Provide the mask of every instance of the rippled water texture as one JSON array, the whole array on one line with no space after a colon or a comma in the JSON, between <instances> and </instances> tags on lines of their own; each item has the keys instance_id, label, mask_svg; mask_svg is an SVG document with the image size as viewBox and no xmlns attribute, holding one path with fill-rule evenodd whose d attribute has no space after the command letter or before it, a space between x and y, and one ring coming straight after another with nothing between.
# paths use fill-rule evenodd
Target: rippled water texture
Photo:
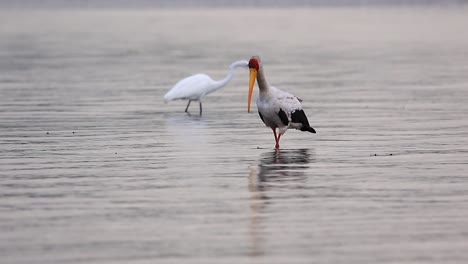
<instances>
[{"instance_id":1,"label":"rippled water texture","mask_svg":"<svg viewBox=\"0 0 468 264\"><path fill-rule=\"evenodd\" d=\"M468 263L468 146L468 13L466 9L399 8L379 9L337 9L233 10L110 10L0 11L0 254L4 263L426 263ZM275 152L272 132L263 125L255 112L247 114L248 70L239 69L228 87L204 99L204 115L199 117L194 103L191 116L183 112L186 102L163 103L162 96L178 80L190 74L204 72L219 80L224 77L231 61L261 55L269 82L300 97L307 115L317 134L288 131L282 139L282 150Z\"/></svg>"}]
</instances>

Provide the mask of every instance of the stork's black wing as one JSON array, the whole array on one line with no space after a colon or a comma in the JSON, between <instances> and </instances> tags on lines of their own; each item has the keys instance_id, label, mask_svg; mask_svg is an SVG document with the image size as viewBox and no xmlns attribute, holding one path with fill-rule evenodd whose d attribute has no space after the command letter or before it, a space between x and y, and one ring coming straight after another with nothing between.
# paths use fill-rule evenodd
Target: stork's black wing
<instances>
[{"instance_id":1,"label":"stork's black wing","mask_svg":"<svg viewBox=\"0 0 468 264\"><path fill-rule=\"evenodd\" d=\"M289 120L285 112L280 108L279 113L278 111L278 115L280 119L285 126L288 126L289 122Z\"/></svg>"},{"instance_id":2,"label":"stork's black wing","mask_svg":"<svg viewBox=\"0 0 468 264\"><path fill-rule=\"evenodd\" d=\"M294 123L298 123L302 124L301 131L308 131L312 133L316 133L316 131L311 127L310 126L307 118L303 110L297 110L293 112L291 116L291 122Z\"/></svg>"}]
</instances>

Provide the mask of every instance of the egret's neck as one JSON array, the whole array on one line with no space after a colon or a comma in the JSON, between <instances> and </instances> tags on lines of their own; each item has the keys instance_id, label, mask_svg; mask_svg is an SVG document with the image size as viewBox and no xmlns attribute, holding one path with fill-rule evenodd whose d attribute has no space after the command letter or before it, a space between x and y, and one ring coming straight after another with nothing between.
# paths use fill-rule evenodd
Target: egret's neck
<instances>
[{"instance_id":1,"label":"egret's neck","mask_svg":"<svg viewBox=\"0 0 468 264\"><path fill-rule=\"evenodd\" d=\"M230 69L228 75L223 79L219 81L217 81L217 84L215 88L213 91L217 90L223 87L229 83L233 77L234 75L235 69L238 67L247 67L248 63L247 61L236 61L230 65Z\"/></svg>"}]
</instances>

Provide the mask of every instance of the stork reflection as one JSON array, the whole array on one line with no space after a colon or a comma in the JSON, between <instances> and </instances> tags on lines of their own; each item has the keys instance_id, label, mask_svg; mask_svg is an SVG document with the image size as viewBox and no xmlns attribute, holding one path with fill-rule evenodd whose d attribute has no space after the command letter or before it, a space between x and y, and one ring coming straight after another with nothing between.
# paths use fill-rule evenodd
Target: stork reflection
<instances>
[{"instance_id":1,"label":"stork reflection","mask_svg":"<svg viewBox=\"0 0 468 264\"><path fill-rule=\"evenodd\" d=\"M314 160L313 156L308 149L284 150L275 150L264 153L261 155L258 166L250 167L249 182L249 190L251 194L250 198L251 218L249 229L251 243L251 247L249 255L254 257L264 254L261 232L264 227L262 223L269 216L264 213L268 204L274 202L276 190L287 189L294 191L294 189L299 189L307 182L306 170Z\"/></svg>"},{"instance_id":2,"label":"stork reflection","mask_svg":"<svg viewBox=\"0 0 468 264\"><path fill-rule=\"evenodd\" d=\"M258 190L262 191L273 185L279 188L290 188L292 183L305 182L306 178L305 171L309 166L312 159L309 149L299 149L295 150L276 150L268 152L262 154L260 160L258 167L257 181L258 185Z\"/></svg>"}]
</instances>

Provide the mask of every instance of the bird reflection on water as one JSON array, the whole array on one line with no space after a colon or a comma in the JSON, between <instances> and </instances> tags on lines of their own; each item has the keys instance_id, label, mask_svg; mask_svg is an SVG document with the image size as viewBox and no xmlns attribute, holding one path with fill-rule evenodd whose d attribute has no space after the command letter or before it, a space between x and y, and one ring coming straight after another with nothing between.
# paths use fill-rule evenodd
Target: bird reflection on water
<instances>
[{"instance_id":1,"label":"bird reflection on water","mask_svg":"<svg viewBox=\"0 0 468 264\"><path fill-rule=\"evenodd\" d=\"M273 195L276 190L289 189L293 192L305 184L307 177L305 170L309 168L309 164L315 160L309 149L283 150L274 150L262 154L258 166L258 170L255 168L251 168L249 176L249 190L251 194L250 199L251 216L249 230L251 247L249 255L253 257L259 256L264 254L262 239L262 234L264 227L264 221L267 216L265 212L268 204L273 203L275 198Z\"/></svg>"},{"instance_id":2,"label":"bird reflection on water","mask_svg":"<svg viewBox=\"0 0 468 264\"><path fill-rule=\"evenodd\" d=\"M309 149L297 149L295 150L275 150L268 152L262 154L258 167L258 172L255 179L251 179L256 187L257 191L264 191L270 186L285 187L287 188L291 182L303 182L307 179L304 170L308 168L310 162L314 160L313 156L311 154Z\"/></svg>"}]
</instances>

